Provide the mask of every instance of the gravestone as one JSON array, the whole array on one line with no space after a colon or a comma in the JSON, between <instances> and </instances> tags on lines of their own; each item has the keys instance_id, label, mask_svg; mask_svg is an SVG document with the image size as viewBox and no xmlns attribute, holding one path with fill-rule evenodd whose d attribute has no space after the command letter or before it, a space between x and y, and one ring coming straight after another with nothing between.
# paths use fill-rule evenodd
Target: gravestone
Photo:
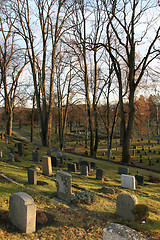
<instances>
[{"instance_id":1,"label":"gravestone","mask_svg":"<svg viewBox=\"0 0 160 240\"><path fill-rule=\"evenodd\" d=\"M51 155L51 163L53 167L58 167L59 165L59 160L53 155Z\"/></svg>"},{"instance_id":2,"label":"gravestone","mask_svg":"<svg viewBox=\"0 0 160 240\"><path fill-rule=\"evenodd\" d=\"M78 162L74 162L72 163L76 164L76 169L79 170L80 170L80 163Z\"/></svg>"},{"instance_id":3,"label":"gravestone","mask_svg":"<svg viewBox=\"0 0 160 240\"><path fill-rule=\"evenodd\" d=\"M160 161L159 159L156 159L156 163L159 163Z\"/></svg>"},{"instance_id":4,"label":"gravestone","mask_svg":"<svg viewBox=\"0 0 160 240\"><path fill-rule=\"evenodd\" d=\"M88 166L88 171L92 170L91 169L91 165L90 162L86 161L81 161L80 163L81 167L83 165Z\"/></svg>"},{"instance_id":5,"label":"gravestone","mask_svg":"<svg viewBox=\"0 0 160 240\"><path fill-rule=\"evenodd\" d=\"M63 155L62 154L61 152L57 152L57 158L59 158Z\"/></svg>"},{"instance_id":6,"label":"gravestone","mask_svg":"<svg viewBox=\"0 0 160 240\"><path fill-rule=\"evenodd\" d=\"M17 192L19 193L14 193L10 196L9 205L9 218L12 224L14 225L22 231L22 232L27 233L31 233L36 231L36 206L32 197L29 195L23 192Z\"/></svg>"},{"instance_id":7,"label":"gravestone","mask_svg":"<svg viewBox=\"0 0 160 240\"><path fill-rule=\"evenodd\" d=\"M14 155L11 153L9 153L8 156L8 160L14 162L15 160L14 159Z\"/></svg>"},{"instance_id":8,"label":"gravestone","mask_svg":"<svg viewBox=\"0 0 160 240\"><path fill-rule=\"evenodd\" d=\"M133 149L137 149L137 146L135 145L133 145Z\"/></svg>"},{"instance_id":9,"label":"gravestone","mask_svg":"<svg viewBox=\"0 0 160 240\"><path fill-rule=\"evenodd\" d=\"M142 158L140 158L139 163L143 163Z\"/></svg>"},{"instance_id":10,"label":"gravestone","mask_svg":"<svg viewBox=\"0 0 160 240\"><path fill-rule=\"evenodd\" d=\"M156 150L154 150L153 153L156 154Z\"/></svg>"},{"instance_id":11,"label":"gravestone","mask_svg":"<svg viewBox=\"0 0 160 240\"><path fill-rule=\"evenodd\" d=\"M52 168L51 161L51 157L44 156L42 159L42 162L43 174L47 176L51 176L52 174Z\"/></svg>"},{"instance_id":12,"label":"gravestone","mask_svg":"<svg viewBox=\"0 0 160 240\"><path fill-rule=\"evenodd\" d=\"M56 179L57 193L57 197L68 202L72 201L71 200L71 182L72 178L71 174L61 171L57 171L56 174Z\"/></svg>"},{"instance_id":13,"label":"gravestone","mask_svg":"<svg viewBox=\"0 0 160 240\"><path fill-rule=\"evenodd\" d=\"M129 173L129 169L127 168L122 167L118 167L118 174L124 174L128 175Z\"/></svg>"},{"instance_id":14,"label":"gravestone","mask_svg":"<svg viewBox=\"0 0 160 240\"><path fill-rule=\"evenodd\" d=\"M99 167L96 171L96 179L104 181L104 170L103 169L99 169Z\"/></svg>"},{"instance_id":15,"label":"gravestone","mask_svg":"<svg viewBox=\"0 0 160 240\"><path fill-rule=\"evenodd\" d=\"M39 151L33 151L32 154L32 160L37 163L39 163Z\"/></svg>"},{"instance_id":16,"label":"gravestone","mask_svg":"<svg viewBox=\"0 0 160 240\"><path fill-rule=\"evenodd\" d=\"M62 155L64 161L68 161L67 155Z\"/></svg>"},{"instance_id":17,"label":"gravestone","mask_svg":"<svg viewBox=\"0 0 160 240\"><path fill-rule=\"evenodd\" d=\"M138 200L136 196L131 194L124 193L120 193L122 194L119 194L117 198L116 209L116 214L123 218L129 220L133 220L134 222L135 218L133 214L132 211L135 205L138 204Z\"/></svg>"},{"instance_id":18,"label":"gravestone","mask_svg":"<svg viewBox=\"0 0 160 240\"><path fill-rule=\"evenodd\" d=\"M96 163L94 162L90 162L91 165L91 169L95 169L96 167Z\"/></svg>"},{"instance_id":19,"label":"gravestone","mask_svg":"<svg viewBox=\"0 0 160 240\"><path fill-rule=\"evenodd\" d=\"M27 168L28 176L28 183L31 184L37 185L37 173L35 169L33 169L29 168L28 170Z\"/></svg>"},{"instance_id":20,"label":"gravestone","mask_svg":"<svg viewBox=\"0 0 160 240\"><path fill-rule=\"evenodd\" d=\"M81 175L83 175L88 176L88 166L84 165L82 165L81 168Z\"/></svg>"},{"instance_id":21,"label":"gravestone","mask_svg":"<svg viewBox=\"0 0 160 240\"><path fill-rule=\"evenodd\" d=\"M142 145L142 151L144 151L144 147Z\"/></svg>"},{"instance_id":22,"label":"gravestone","mask_svg":"<svg viewBox=\"0 0 160 240\"><path fill-rule=\"evenodd\" d=\"M131 188L135 189L135 177L133 176L122 174L121 177L121 187L127 188Z\"/></svg>"},{"instance_id":23,"label":"gravestone","mask_svg":"<svg viewBox=\"0 0 160 240\"><path fill-rule=\"evenodd\" d=\"M145 176L136 174L135 177L136 180L138 184L139 185L143 186L144 184L144 177Z\"/></svg>"},{"instance_id":24,"label":"gravestone","mask_svg":"<svg viewBox=\"0 0 160 240\"><path fill-rule=\"evenodd\" d=\"M60 157L60 164L63 165L65 160L64 159L63 155L61 156Z\"/></svg>"},{"instance_id":25,"label":"gravestone","mask_svg":"<svg viewBox=\"0 0 160 240\"><path fill-rule=\"evenodd\" d=\"M103 186L102 189L103 194L104 193L115 194L115 190L112 188L106 187L108 186Z\"/></svg>"},{"instance_id":26,"label":"gravestone","mask_svg":"<svg viewBox=\"0 0 160 240\"><path fill-rule=\"evenodd\" d=\"M152 164L151 160L149 160L149 166L153 165Z\"/></svg>"},{"instance_id":27,"label":"gravestone","mask_svg":"<svg viewBox=\"0 0 160 240\"><path fill-rule=\"evenodd\" d=\"M145 150L145 155L147 155L147 152Z\"/></svg>"},{"instance_id":28,"label":"gravestone","mask_svg":"<svg viewBox=\"0 0 160 240\"><path fill-rule=\"evenodd\" d=\"M24 156L24 144L21 142L22 143L18 143L18 153L20 156Z\"/></svg>"},{"instance_id":29,"label":"gravestone","mask_svg":"<svg viewBox=\"0 0 160 240\"><path fill-rule=\"evenodd\" d=\"M76 165L77 164L73 163L68 162L68 171L75 172L77 172Z\"/></svg>"}]
</instances>

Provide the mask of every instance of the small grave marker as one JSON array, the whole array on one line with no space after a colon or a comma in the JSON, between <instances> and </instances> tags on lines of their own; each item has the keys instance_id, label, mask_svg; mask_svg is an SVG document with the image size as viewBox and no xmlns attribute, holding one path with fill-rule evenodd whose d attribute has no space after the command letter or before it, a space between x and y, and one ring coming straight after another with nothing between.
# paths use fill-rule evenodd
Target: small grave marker
<instances>
[{"instance_id":1,"label":"small grave marker","mask_svg":"<svg viewBox=\"0 0 160 240\"><path fill-rule=\"evenodd\" d=\"M118 167L118 174L124 174L128 175L129 173L129 169L127 168L122 167Z\"/></svg>"},{"instance_id":2,"label":"small grave marker","mask_svg":"<svg viewBox=\"0 0 160 240\"><path fill-rule=\"evenodd\" d=\"M135 175L135 178L138 184L139 185L143 186L144 184L144 176L142 175L137 175L139 174Z\"/></svg>"},{"instance_id":3,"label":"small grave marker","mask_svg":"<svg viewBox=\"0 0 160 240\"><path fill-rule=\"evenodd\" d=\"M133 176L122 174L121 177L121 187L127 188L131 188L135 189L135 177Z\"/></svg>"},{"instance_id":4,"label":"small grave marker","mask_svg":"<svg viewBox=\"0 0 160 240\"><path fill-rule=\"evenodd\" d=\"M28 183L31 184L37 185L37 173L35 169L33 169L29 168L28 170L27 168L28 176Z\"/></svg>"},{"instance_id":5,"label":"small grave marker","mask_svg":"<svg viewBox=\"0 0 160 240\"><path fill-rule=\"evenodd\" d=\"M52 168L51 161L51 157L44 156L42 159L42 163L43 173L44 175L51 176L52 174Z\"/></svg>"},{"instance_id":6,"label":"small grave marker","mask_svg":"<svg viewBox=\"0 0 160 240\"><path fill-rule=\"evenodd\" d=\"M8 156L8 160L14 162L15 160L14 159L14 155L11 153L9 153Z\"/></svg>"},{"instance_id":7,"label":"small grave marker","mask_svg":"<svg viewBox=\"0 0 160 240\"><path fill-rule=\"evenodd\" d=\"M24 156L24 144L21 142L22 143L18 143L18 153L20 156Z\"/></svg>"},{"instance_id":8,"label":"small grave marker","mask_svg":"<svg viewBox=\"0 0 160 240\"><path fill-rule=\"evenodd\" d=\"M88 176L88 166L84 165L82 165L81 168L81 175L83 175Z\"/></svg>"},{"instance_id":9,"label":"small grave marker","mask_svg":"<svg viewBox=\"0 0 160 240\"><path fill-rule=\"evenodd\" d=\"M76 165L77 164L73 163L68 162L68 171L75 172L77 172Z\"/></svg>"},{"instance_id":10,"label":"small grave marker","mask_svg":"<svg viewBox=\"0 0 160 240\"><path fill-rule=\"evenodd\" d=\"M30 233L35 232L36 228L36 206L32 197L29 195L23 192L17 192L19 193L14 193L10 196L9 205L9 218L13 225L14 225L19 228L19 229L25 233Z\"/></svg>"},{"instance_id":11,"label":"small grave marker","mask_svg":"<svg viewBox=\"0 0 160 240\"><path fill-rule=\"evenodd\" d=\"M116 209L116 214L125 219L130 220L135 220L135 218L132 212L132 210L134 207L138 202L138 200L136 196L131 194L124 193L120 193L122 194L119 194L117 198Z\"/></svg>"},{"instance_id":12,"label":"small grave marker","mask_svg":"<svg viewBox=\"0 0 160 240\"><path fill-rule=\"evenodd\" d=\"M104 170L99 168L96 170L96 179L104 181Z\"/></svg>"},{"instance_id":13,"label":"small grave marker","mask_svg":"<svg viewBox=\"0 0 160 240\"><path fill-rule=\"evenodd\" d=\"M65 172L61 171L57 171L56 173L56 177L57 193L57 197L68 202L72 201L71 200L71 182L72 178L71 174L69 174Z\"/></svg>"},{"instance_id":14,"label":"small grave marker","mask_svg":"<svg viewBox=\"0 0 160 240\"><path fill-rule=\"evenodd\" d=\"M33 151L32 154L32 158L34 162L38 163L39 161L39 151Z\"/></svg>"}]
</instances>

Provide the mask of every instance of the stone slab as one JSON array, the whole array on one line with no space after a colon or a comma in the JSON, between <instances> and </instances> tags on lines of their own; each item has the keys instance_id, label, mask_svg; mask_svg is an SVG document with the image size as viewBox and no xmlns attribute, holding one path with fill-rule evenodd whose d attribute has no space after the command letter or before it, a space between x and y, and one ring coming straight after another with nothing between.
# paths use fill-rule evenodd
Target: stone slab
<instances>
[{"instance_id":1,"label":"stone slab","mask_svg":"<svg viewBox=\"0 0 160 240\"><path fill-rule=\"evenodd\" d=\"M51 176L52 174L52 168L51 161L51 157L45 156L42 158L42 162L43 174L47 176Z\"/></svg>"},{"instance_id":2,"label":"stone slab","mask_svg":"<svg viewBox=\"0 0 160 240\"><path fill-rule=\"evenodd\" d=\"M9 218L12 224L14 225L22 231L22 232L29 233L35 232L36 228L36 206L32 197L29 195L23 192L17 192L19 193L14 193L10 196L9 205Z\"/></svg>"},{"instance_id":3,"label":"stone slab","mask_svg":"<svg viewBox=\"0 0 160 240\"><path fill-rule=\"evenodd\" d=\"M133 176L122 174L121 177L121 187L127 188L131 188L135 189L136 188L135 181L135 177Z\"/></svg>"},{"instance_id":4,"label":"stone slab","mask_svg":"<svg viewBox=\"0 0 160 240\"><path fill-rule=\"evenodd\" d=\"M71 182L72 178L71 174L67 173L63 171L59 171L59 169L56 173L56 179L57 193L57 197L68 202L72 201L71 200L71 192L72 194L71 186Z\"/></svg>"}]
</instances>

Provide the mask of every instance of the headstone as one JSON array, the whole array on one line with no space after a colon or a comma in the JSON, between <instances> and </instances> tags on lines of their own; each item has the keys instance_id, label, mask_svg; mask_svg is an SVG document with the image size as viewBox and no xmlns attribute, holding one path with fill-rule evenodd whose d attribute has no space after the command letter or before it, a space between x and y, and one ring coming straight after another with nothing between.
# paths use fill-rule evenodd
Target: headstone
<instances>
[{"instance_id":1,"label":"headstone","mask_svg":"<svg viewBox=\"0 0 160 240\"><path fill-rule=\"evenodd\" d=\"M53 167L58 167L59 163L58 165L59 162L57 158L53 155L51 155L51 162Z\"/></svg>"},{"instance_id":2,"label":"headstone","mask_svg":"<svg viewBox=\"0 0 160 240\"><path fill-rule=\"evenodd\" d=\"M64 161L68 161L67 155L62 155Z\"/></svg>"},{"instance_id":3,"label":"headstone","mask_svg":"<svg viewBox=\"0 0 160 240\"><path fill-rule=\"evenodd\" d=\"M32 152L32 158L34 162L38 163L39 161L39 151L34 151L36 152Z\"/></svg>"},{"instance_id":4,"label":"headstone","mask_svg":"<svg viewBox=\"0 0 160 240\"><path fill-rule=\"evenodd\" d=\"M80 163L81 167L83 165L88 166L88 171L92 170L91 169L91 165L90 162L86 161L81 161Z\"/></svg>"},{"instance_id":5,"label":"headstone","mask_svg":"<svg viewBox=\"0 0 160 240\"><path fill-rule=\"evenodd\" d=\"M148 160L151 160L151 156L148 156Z\"/></svg>"},{"instance_id":6,"label":"headstone","mask_svg":"<svg viewBox=\"0 0 160 240\"><path fill-rule=\"evenodd\" d=\"M132 211L135 205L138 204L138 200L136 196L131 194L124 193L120 193L122 194L119 194L117 198L116 209L116 214L123 218L129 220L133 220L134 222L135 218L133 214Z\"/></svg>"},{"instance_id":7,"label":"headstone","mask_svg":"<svg viewBox=\"0 0 160 240\"><path fill-rule=\"evenodd\" d=\"M118 167L118 174L124 174L128 175L129 173L129 169L127 168L122 167Z\"/></svg>"},{"instance_id":8,"label":"headstone","mask_svg":"<svg viewBox=\"0 0 160 240\"><path fill-rule=\"evenodd\" d=\"M11 153L9 153L8 156L8 160L14 162L14 155Z\"/></svg>"},{"instance_id":9,"label":"headstone","mask_svg":"<svg viewBox=\"0 0 160 240\"><path fill-rule=\"evenodd\" d=\"M106 225L108 226L103 229L103 240L130 240L128 239L137 240L145 240L149 239L135 230L130 228L127 226L115 223L110 223L112 224Z\"/></svg>"},{"instance_id":10,"label":"headstone","mask_svg":"<svg viewBox=\"0 0 160 240\"><path fill-rule=\"evenodd\" d=\"M68 162L68 171L75 172L77 172L76 165L77 164L73 163Z\"/></svg>"},{"instance_id":11,"label":"headstone","mask_svg":"<svg viewBox=\"0 0 160 240\"><path fill-rule=\"evenodd\" d=\"M68 202L72 201L71 200L71 181L72 179L71 174L61 171L57 171L56 173L56 177L57 193L57 197Z\"/></svg>"},{"instance_id":12,"label":"headstone","mask_svg":"<svg viewBox=\"0 0 160 240\"><path fill-rule=\"evenodd\" d=\"M19 193L14 193L10 196L9 205L9 218L12 224L16 226L18 228L25 233L30 233L35 232L36 228L36 206L32 197L29 195L23 192L17 192Z\"/></svg>"},{"instance_id":13,"label":"headstone","mask_svg":"<svg viewBox=\"0 0 160 240\"><path fill-rule=\"evenodd\" d=\"M102 156L105 156L105 152L104 153L103 151Z\"/></svg>"},{"instance_id":14,"label":"headstone","mask_svg":"<svg viewBox=\"0 0 160 240\"><path fill-rule=\"evenodd\" d=\"M57 152L57 158L59 158L63 155L62 154L61 152Z\"/></svg>"},{"instance_id":15,"label":"headstone","mask_svg":"<svg viewBox=\"0 0 160 240\"><path fill-rule=\"evenodd\" d=\"M140 150L137 150L137 153L140 153Z\"/></svg>"},{"instance_id":16,"label":"headstone","mask_svg":"<svg viewBox=\"0 0 160 240\"><path fill-rule=\"evenodd\" d=\"M84 165L82 165L81 168L81 175L83 175L88 176L88 166Z\"/></svg>"},{"instance_id":17,"label":"headstone","mask_svg":"<svg viewBox=\"0 0 160 240\"><path fill-rule=\"evenodd\" d=\"M159 159L156 159L156 163L159 163L160 161Z\"/></svg>"},{"instance_id":18,"label":"headstone","mask_svg":"<svg viewBox=\"0 0 160 240\"><path fill-rule=\"evenodd\" d=\"M153 152L151 151L153 150L149 149L149 153Z\"/></svg>"},{"instance_id":19,"label":"headstone","mask_svg":"<svg viewBox=\"0 0 160 240\"><path fill-rule=\"evenodd\" d=\"M136 149L138 147L135 145L133 145L133 149Z\"/></svg>"},{"instance_id":20,"label":"headstone","mask_svg":"<svg viewBox=\"0 0 160 240\"><path fill-rule=\"evenodd\" d=\"M29 168L28 170L27 168L28 176L28 183L31 184L37 185L37 173L35 169L33 169Z\"/></svg>"},{"instance_id":21,"label":"headstone","mask_svg":"<svg viewBox=\"0 0 160 240\"><path fill-rule=\"evenodd\" d=\"M140 158L139 163L143 163L142 158Z\"/></svg>"},{"instance_id":22,"label":"headstone","mask_svg":"<svg viewBox=\"0 0 160 240\"><path fill-rule=\"evenodd\" d=\"M133 148L133 151L132 155L135 156L135 150Z\"/></svg>"},{"instance_id":23,"label":"headstone","mask_svg":"<svg viewBox=\"0 0 160 240\"><path fill-rule=\"evenodd\" d=\"M142 145L142 151L144 151L144 147Z\"/></svg>"},{"instance_id":24,"label":"headstone","mask_svg":"<svg viewBox=\"0 0 160 240\"><path fill-rule=\"evenodd\" d=\"M47 176L51 176L52 174L52 168L51 161L51 157L44 156L42 159L42 162L43 174Z\"/></svg>"},{"instance_id":25,"label":"headstone","mask_svg":"<svg viewBox=\"0 0 160 240\"><path fill-rule=\"evenodd\" d=\"M122 174L121 177L121 187L127 188L131 188L135 189L135 177L133 176Z\"/></svg>"},{"instance_id":26,"label":"headstone","mask_svg":"<svg viewBox=\"0 0 160 240\"><path fill-rule=\"evenodd\" d=\"M156 150L155 149L153 153L156 154Z\"/></svg>"},{"instance_id":27,"label":"headstone","mask_svg":"<svg viewBox=\"0 0 160 240\"><path fill-rule=\"evenodd\" d=\"M149 166L153 165L152 164L151 160L149 160Z\"/></svg>"},{"instance_id":28,"label":"headstone","mask_svg":"<svg viewBox=\"0 0 160 240\"><path fill-rule=\"evenodd\" d=\"M138 184L139 185L143 186L144 184L144 176L142 175L137 175L139 174L135 175L135 178Z\"/></svg>"},{"instance_id":29,"label":"headstone","mask_svg":"<svg viewBox=\"0 0 160 240\"><path fill-rule=\"evenodd\" d=\"M91 165L91 169L95 169L96 167L96 163L94 162L90 162Z\"/></svg>"},{"instance_id":30,"label":"headstone","mask_svg":"<svg viewBox=\"0 0 160 240\"><path fill-rule=\"evenodd\" d=\"M145 155L147 155L147 152L145 150Z\"/></svg>"},{"instance_id":31,"label":"headstone","mask_svg":"<svg viewBox=\"0 0 160 240\"><path fill-rule=\"evenodd\" d=\"M74 162L75 165L76 163L76 169L79 170L80 170L80 163L78 162Z\"/></svg>"},{"instance_id":32,"label":"headstone","mask_svg":"<svg viewBox=\"0 0 160 240\"><path fill-rule=\"evenodd\" d=\"M21 143L18 143L18 154L21 156L25 155L24 154L24 145L21 141Z\"/></svg>"},{"instance_id":33,"label":"headstone","mask_svg":"<svg viewBox=\"0 0 160 240\"><path fill-rule=\"evenodd\" d=\"M99 167L96 171L96 179L101 180L103 181L104 179L104 170L103 169L99 169Z\"/></svg>"}]
</instances>

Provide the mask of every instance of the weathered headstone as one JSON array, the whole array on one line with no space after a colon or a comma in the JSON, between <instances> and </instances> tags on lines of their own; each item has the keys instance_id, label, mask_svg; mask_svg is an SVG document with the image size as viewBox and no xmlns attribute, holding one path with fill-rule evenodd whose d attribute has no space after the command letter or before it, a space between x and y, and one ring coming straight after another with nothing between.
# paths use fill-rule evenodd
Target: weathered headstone
<instances>
[{"instance_id":1,"label":"weathered headstone","mask_svg":"<svg viewBox=\"0 0 160 240\"><path fill-rule=\"evenodd\" d=\"M9 218L12 224L14 225L22 231L26 233L30 233L35 232L36 228L36 206L32 197L29 195L23 192L17 192L19 193L14 193L10 196L9 207Z\"/></svg>"},{"instance_id":2,"label":"weathered headstone","mask_svg":"<svg viewBox=\"0 0 160 240\"><path fill-rule=\"evenodd\" d=\"M31 184L37 185L37 173L35 169L33 169L29 168L28 170L27 168L28 176L28 183Z\"/></svg>"},{"instance_id":3,"label":"weathered headstone","mask_svg":"<svg viewBox=\"0 0 160 240\"><path fill-rule=\"evenodd\" d=\"M101 180L103 181L104 179L104 170L99 168L96 170L96 179Z\"/></svg>"},{"instance_id":4,"label":"weathered headstone","mask_svg":"<svg viewBox=\"0 0 160 240\"><path fill-rule=\"evenodd\" d=\"M76 163L76 169L79 170L80 170L80 163L78 162L74 162L75 165Z\"/></svg>"},{"instance_id":5,"label":"weathered headstone","mask_svg":"<svg viewBox=\"0 0 160 240\"><path fill-rule=\"evenodd\" d=\"M58 167L59 163L58 165L59 162L57 158L53 155L51 155L51 162L53 167Z\"/></svg>"},{"instance_id":6,"label":"weathered headstone","mask_svg":"<svg viewBox=\"0 0 160 240\"><path fill-rule=\"evenodd\" d=\"M63 165L64 163L64 157L62 156L60 156L60 164Z\"/></svg>"},{"instance_id":7,"label":"weathered headstone","mask_svg":"<svg viewBox=\"0 0 160 240\"><path fill-rule=\"evenodd\" d=\"M21 141L19 144L18 142L18 154L21 156L25 155L24 154L24 145Z\"/></svg>"},{"instance_id":8,"label":"weathered headstone","mask_svg":"<svg viewBox=\"0 0 160 240\"><path fill-rule=\"evenodd\" d=\"M127 188L131 188L135 189L135 177L133 176L122 174L121 177L121 187Z\"/></svg>"},{"instance_id":9,"label":"weathered headstone","mask_svg":"<svg viewBox=\"0 0 160 240\"><path fill-rule=\"evenodd\" d=\"M68 162L68 171L75 172L77 172L76 165L77 164L73 163Z\"/></svg>"},{"instance_id":10,"label":"weathered headstone","mask_svg":"<svg viewBox=\"0 0 160 240\"><path fill-rule=\"evenodd\" d=\"M132 155L135 156L135 150L133 148L133 151Z\"/></svg>"},{"instance_id":11,"label":"weathered headstone","mask_svg":"<svg viewBox=\"0 0 160 240\"><path fill-rule=\"evenodd\" d=\"M88 166L84 165L82 165L81 168L81 175L83 175L88 176Z\"/></svg>"},{"instance_id":12,"label":"weathered headstone","mask_svg":"<svg viewBox=\"0 0 160 240\"><path fill-rule=\"evenodd\" d=\"M71 200L71 182L72 178L71 174L69 174L65 172L61 171L57 171L56 173L56 177L57 193L57 197L68 202L72 201Z\"/></svg>"},{"instance_id":13,"label":"weathered headstone","mask_svg":"<svg viewBox=\"0 0 160 240\"><path fill-rule=\"evenodd\" d=\"M149 166L153 165L152 164L151 160L149 160Z\"/></svg>"},{"instance_id":14,"label":"weathered headstone","mask_svg":"<svg viewBox=\"0 0 160 240\"><path fill-rule=\"evenodd\" d=\"M32 158L34 162L38 163L39 161L39 151L33 151L32 154Z\"/></svg>"},{"instance_id":15,"label":"weathered headstone","mask_svg":"<svg viewBox=\"0 0 160 240\"><path fill-rule=\"evenodd\" d=\"M106 187L108 186L103 186L102 189L103 194L104 193L115 194L115 190L112 188Z\"/></svg>"},{"instance_id":16,"label":"weathered headstone","mask_svg":"<svg viewBox=\"0 0 160 240\"><path fill-rule=\"evenodd\" d=\"M138 200L136 196L131 194L124 193L120 193L122 194L119 194L117 198L116 209L116 214L123 218L127 219L128 220L135 220L135 218L132 212L133 209L136 204L138 204Z\"/></svg>"},{"instance_id":17,"label":"weathered headstone","mask_svg":"<svg viewBox=\"0 0 160 240\"><path fill-rule=\"evenodd\" d=\"M51 157L44 156L42 159L42 163L43 173L44 175L51 176L52 174L52 168L51 161Z\"/></svg>"},{"instance_id":18,"label":"weathered headstone","mask_svg":"<svg viewBox=\"0 0 160 240\"><path fill-rule=\"evenodd\" d=\"M143 186L144 184L144 177L145 176L136 174L135 177L136 180L138 184L139 185Z\"/></svg>"},{"instance_id":19,"label":"weathered headstone","mask_svg":"<svg viewBox=\"0 0 160 240\"><path fill-rule=\"evenodd\" d=\"M159 163L160 161L159 159L156 159L156 163Z\"/></svg>"},{"instance_id":20,"label":"weathered headstone","mask_svg":"<svg viewBox=\"0 0 160 240\"><path fill-rule=\"evenodd\" d=\"M124 174L128 175L129 173L129 169L127 168L122 167L118 167L118 174Z\"/></svg>"},{"instance_id":21,"label":"weathered headstone","mask_svg":"<svg viewBox=\"0 0 160 240\"><path fill-rule=\"evenodd\" d=\"M83 165L88 166L88 171L92 170L91 169L91 165L90 162L86 161L81 161L80 163L81 167Z\"/></svg>"},{"instance_id":22,"label":"weathered headstone","mask_svg":"<svg viewBox=\"0 0 160 240\"><path fill-rule=\"evenodd\" d=\"M90 162L91 165L91 169L95 169L96 167L96 163L94 162Z\"/></svg>"},{"instance_id":23,"label":"weathered headstone","mask_svg":"<svg viewBox=\"0 0 160 240\"><path fill-rule=\"evenodd\" d=\"M8 156L8 160L14 162L15 160L14 159L14 155L11 153L9 153Z\"/></svg>"}]
</instances>

